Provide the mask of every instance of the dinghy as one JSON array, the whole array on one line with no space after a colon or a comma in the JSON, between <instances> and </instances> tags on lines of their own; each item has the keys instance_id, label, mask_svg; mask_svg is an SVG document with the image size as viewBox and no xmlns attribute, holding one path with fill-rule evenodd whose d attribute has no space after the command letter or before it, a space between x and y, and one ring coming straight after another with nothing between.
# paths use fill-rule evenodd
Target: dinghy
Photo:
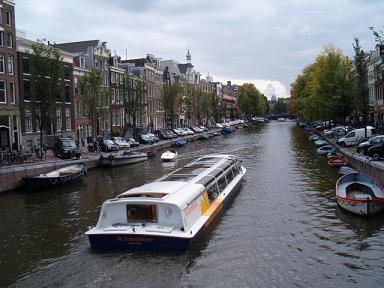
<instances>
[{"instance_id":1,"label":"dinghy","mask_svg":"<svg viewBox=\"0 0 384 288\"><path fill-rule=\"evenodd\" d=\"M162 153L161 157L160 157L162 161L166 162L175 161L178 155L177 151L172 149L170 150L168 150L163 153Z\"/></svg>"},{"instance_id":2,"label":"dinghy","mask_svg":"<svg viewBox=\"0 0 384 288\"><path fill-rule=\"evenodd\" d=\"M378 181L371 177L360 173L351 173L341 177L336 184L336 196L338 205L342 208L354 214L368 216L376 214L380 212L384 209L384 191L382 185Z\"/></svg>"}]
</instances>

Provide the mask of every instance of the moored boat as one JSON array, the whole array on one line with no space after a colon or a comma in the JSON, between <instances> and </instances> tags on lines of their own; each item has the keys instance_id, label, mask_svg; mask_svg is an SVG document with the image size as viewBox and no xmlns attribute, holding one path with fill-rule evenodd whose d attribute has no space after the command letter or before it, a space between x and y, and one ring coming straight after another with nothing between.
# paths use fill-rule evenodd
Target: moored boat
<instances>
[{"instance_id":1,"label":"moored boat","mask_svg":"<svg viewBox=\"0 0 384 288\"><path fill-rule=\"evenodd\" d=\"M312 134L309 136L309 140L312 141L316 141L320 139L318 135L314 134Z\"/></svg>"},{"instance_id":2,"label":"moored boat","mask_svg":"<svg viewBox=\"0 0 384 288\"><path fill-rule=\"evenodd\" d=\"M32 189L50 188L59 186L77 181L83 176L87 176L87 169L84 163L80 162L75 164L66 165L60 168L53 170L49 172L40 174L35 176L29 176L23 177L23 181L27 188Z\"/></svg>"},{"instance_id":3,"label":"moored boat","mask_svg":"<svg viewBox=\"0 0 384 288\"><path fill-rule=\"evenodd\" d=\"M162 154L160 158L162 161L167 162L171 161L175 161L178 156L178 152L176 150L172 149L171 149L169 150L168 150L163 153Z\"/></svg>"},{"instance_id":4,"label":"moored boat","mask_svg":"<svg viewBox=\"0 0 384 288\"><path fill-rule=\"evenodd\" d=\"M234 128L230 126L225 126L227 127L223 127L221 131L223 135L224 134L229 134L233 132L234 130L235 132L235 128Z\"/></svg>"},{"instance_id":5,"label":"moored boat","mask_svg":"<svg viewBox=\"0 0 384 288\"><path fill-rule=\"evenodd\" d=\"M351 173L340 177L336 184L336 196L338 205L348 211L355 214L368 216L376 214L380 212L384 209L384 190L382 186L378 181L371 177L360 173Z\"/></svg>"},{"instance_id":6,"label":"moored boat","mask_svg":"<svg viewBox=\"0 0 384 288\"><path fill-rule=\"evenodd\" d=\"M353 168L352 168L348 166L344 166L340 167L340 168L338 173L344 175L352 173L358 173L358 171Z\"/></svg>"},{"instance_id":7,"label":"moored boat","mask_svg":"<svg viewBox=\"0 0 384 288\"><path fill-rule=\"evenodd\" d=\"M338 167L345 166L349 163L348 162L345 157L341 156L337 157L333 157L329 158L328 163L329 166L334 167Z\"/></svg>"},{"instance_id":8,"label":"moored boat","mask_svg":"<svg viewBox=\"0 0 384 288\"><path fill-rule=\"evenodd\" d=\"M148 159L147 153L138 152L126 151L122 151L124 152L114 153L103 153L101 154L99 159L101 167L102 166L119 166L132 164L144 161Z\"/></svg>"},{"instance_id":9,"label":"moored boat","mask_svg":"<svg viewBox=\"0 0 384 288\"><path fill-rule=\"evenodd\" d=\"M220 214L237 193L246 170L235 156L229 155L209 155L200 158L171 173L160 178L151 183L126 191L115 198L105 201L101 207L100 216L96 226L86 232L92 247L96 249L134 249L157 250L186 250L201 239L201 238L215 222Z\"/></svg>"},{"instance_id":10,"label":"moored boat","mask_svg":"<svg viewBox=\"0 0 384 288\"><path fill-rule=\"evenodd\" d=\"M173 145L173 146L178 147L183 147L187 145L188 144L188 140L184 139L180 139L180 140L175 141Z\"/></svg>"},{"instance_id":11,"label":"moored boat","mask_svg":"<svg viewBox=\"0 0 384 288\"><path fill-rule=\"evenodd\" d=\"M324 140L318 139L320 140L317 140L313 143L318 147L324 146L329 144L328 143L328 142Z\"/></svg>"},{"instance_id":12,"label":"moored boat","mask_svg":"<svg viewBox=\"0 0 384 288\"><path fill-rule=\"evenodd\" d=\"M316 150L317 154L322 155L328 155L326 154L334 152L337 150L331 145L325 145L320 147Z\"/></svg>"}]
</instances>

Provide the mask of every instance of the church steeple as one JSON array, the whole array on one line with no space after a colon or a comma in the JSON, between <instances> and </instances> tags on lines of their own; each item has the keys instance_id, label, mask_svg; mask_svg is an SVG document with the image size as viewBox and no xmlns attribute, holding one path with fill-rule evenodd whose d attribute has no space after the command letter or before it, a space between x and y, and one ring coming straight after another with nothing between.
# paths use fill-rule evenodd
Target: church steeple
<instances>
[{"instance_id":1,"label":"church steeple","mask_svg":"<svg viewBox=\"0 0 384 288\"><path fill-rule=\"evenodd\" d=\"M191 55L189 49L187 51L186 59L189 64L191 61Z\"/></svg>"}]
</instances>

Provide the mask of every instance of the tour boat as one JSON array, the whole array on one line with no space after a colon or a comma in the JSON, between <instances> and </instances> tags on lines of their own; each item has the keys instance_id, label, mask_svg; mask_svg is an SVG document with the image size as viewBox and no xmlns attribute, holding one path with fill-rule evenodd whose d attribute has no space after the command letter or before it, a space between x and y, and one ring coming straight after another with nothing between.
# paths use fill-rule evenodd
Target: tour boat
<instances>
[{"instance_id":1,"label":"tour boat","mask_svg":"<svg viewBox=\"0 0 384 288\"><path fill-rule=\"evenodd\" d=\"M132 164L144 161L148 159L147 153L127 151L126 149L126 151L115 153L103 153L101 154L99 159L101 167L102 166L118 166Z\"/></svg>"},{"instance_id":2,"label":"tour boat","mask_svg":"<svg viewBox=\"0 0 384 288\"><path fill-rule=\"evenodd\" d=\"M170 150L168 150L163 153L162 153L161 157L160 157L162 161L167 162L171 161L175 161L178 155L177 151L172 149Z\"/></svg>"},{"instance_id":3,"label":"tour boat","mask_svg":"<svg viewBox=\"0 0 384 288\"><path fill-rule=\"evenodd\" d=\"M129 190L119 195L115 199L106 200L101 207L100 216L96 226L86 232L92 248L101 250L118 249L173 250L186 250L201 239L230 202L237 193L246 170L239 159L232 155L224 155L219 154L204 156L150 183Z\"/></svg>"},{"instance_id":4,"label":"tour boat","mask_svg":"<svg viewBox=\"0 0 384 288\"><path fill-rule=\"evenodd\" d=\"M82 162L79 163L67 165L49 172L33 176L29 176L23 177L23 181L27 188L32 189L50 188L67 184L74 182L78 180L83 176L87 176L87 170L86 165Z\"/></svg>"},{"instance_id":5,"label":"tour boat","mask_svg":"<svg viewBox=\"0 0 384 288\"><path fill-rule=\"evenodd\" d=\"M384 190L382 186L378 181L371 177L360 173L351 173L341 177L336 184L336 193L337 203L344 209L355 214L368 216L376 214L380 212L384 209Z\"/></svg>"}]
</instances>

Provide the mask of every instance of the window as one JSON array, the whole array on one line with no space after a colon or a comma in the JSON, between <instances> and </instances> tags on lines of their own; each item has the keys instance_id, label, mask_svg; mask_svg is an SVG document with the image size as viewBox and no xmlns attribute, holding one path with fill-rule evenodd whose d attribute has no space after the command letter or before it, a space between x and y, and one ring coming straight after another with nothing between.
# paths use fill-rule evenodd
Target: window
<instances>
[{"instance_id":1,"label":"window","mask_svg":"<svg viewBox=\"0 0 384 288\"><path fill-rule=\"evenodd\" d=\"M210 202L217 198L219 194L218 188L215 182L214 183L210 185L207 189L207 192L208 198Z\"/></svg>"},{"instance_id":2,"label":"window","mask_svg":"<svg viewBox=\"0 0 384 288\"><path fill-rule=\"evenodd\" d=\"M61 131L62 129L62 121L61 108L56 108L56 131Z\"/></svg>"},{"instance_id":3,"label":"window","mask_svg":"<svg viewBox=\"0 0 384 288\"><path fill-rule=\"evenodd\" d=\"M40 132L40 118L41 116L39 107L36 107L35 116L36 132Z\"/></svg>"},{"instance_id":4,"label":"window","mask_svg":"<svg viewBox=\"0 0 384 288\"><path fill-rule=\"evenodd\" d=\"M16 103L15 88L15 84L14 82L10 82L9 85L9 97L11 101L12 104L15 104Z\"/></svg>"},{"instance_id":5,"label":"window","mask_svg":"<svg viewBox=\"0 0 384 288\"><path fill-rule=\"evenodd\" d=\"M2 31L0 31L0 47L3 47L4 45L4 32Z\"/></svg>"},{"instance_id":6,"label":"window","mask_svg":"<svg viewBox=\"0 0 384 288\"><path fill-rule=\"evenodd\" d=\"M65 65L64 66L64 78L65 80L69 80L70 78L70 70L69 66Z\"/></svg>"},{"instance_id":7,"label":"window","mask_svg":"<svg viewBox=\"0 0 384 288\"><path fill-rule=\"evenodd\" d=\"M0 25L4 24L3 23L3 10L4 9L0 8Z\"/></svg>"},{"instance_id":8,"label":"window","mask_svg":"<svg viewBox=\"0 0 384 288\"><path fill-rule=\"evenodd\" d=\"M225 177L224 176L220 178L217 182L217 183L219 187L220 192L221 192L225 189L227 185Z\"/></svg>"},{"instance_id":9,"label":"window","mask_svg":"<svg viewBox=\"0 0 384 288\"><path fill-rule=\"evenodd\" d=\"M5 81L0 81L0 103L5 103L7 102L6 99L7 101L6 96L6 86Z\"/></svg>"},{"instance_id":10,"label":"window","mask_svg":"<svg viewBox=\"0 0 384 288\"><path fill-rule=\"evenodd\" d=\"M70 108L66 108L65 111L65 116L66 130L71 130L71 117Z\"/></svg>"},{"instance_id":11,"label":"window","mask_svg":"<svg viewBox=\"0 0 384 288\"><path fill-rule=\"evenodd\" d=\"M29 101L30 99L30 82L28 80L24 80L23 82L24 90L24 100L25 100Z\"/></svg>"},{"instance_id":12,"label":"window","mask_svg":"<svg viewBox=\"0 0 384 288\"><path fill-rule=\"evenodd\" d=\"M25 130L28 134L28 132L32 132L32 124L31 111L28 109L26 109L25 112Z\"/></svg>"},{"instance_id":13,"label":"window","mask_svg":"<svg viewBox=\"0 0 384 288\"><path fill-rule=\"evenodd\" d=\"M30 72L30 67L29 58L27 58L23 57L22 60L22 65L23 73L29 74Z\"/></svg>"},{"instance_id":14,"label":"window","mask_svg":"<svg viewBox=\"0 0 384 288\"><path fill-rule=\"evenodd\" d=\"M13 48L13 37L11 33L7 33L7 47L9 48Z\"/></svg>"},{"instance_id":15,"label":"window","mask_svg":"<svg viewBox=\"0 0 384 288\"><path fill-rule=\"evenodd\" d=\"M0 54L0 73L5 73L5 65L4 61L5 62L4 58L4 54Z\"/></svg>"},{"instance_id":16,"label":"window","mask_svg":"<svg viewBox=\"0 0 384 288\"><path fill-rule=\"evenodd\" d=\"M69 103L70 101L70 88L67 84L64 89L64 94L65 102Z\"/></svg>"},{"instance_id":17,"label":"window","mask_svg":"<svg viewBox=\"0 0 384 288\"><path fill-rule=\"evenodd\" d=\"M111 83L115 83L115 73L113 72L111 72Z\"/></svg>"},{"instance_id":18,"label":"window","mask_svg":"<svg viewBox=\"0 0 384 288\"><path fill-rule=\"evenodd\" d=\"M157 212L156 205L127 205L127 218L128 222L145 222L156 223L157 221Z\"/></svg>"},{"instance_id":19,"label":"window","mask_svg":"<svg viewBox=\"0 0 384 288\"><path fill-rule=\"evenodd\" d=\"M11 26L12 24L12 15L11 11L8 11L7 9L6 14L6 24L7 26Z\"/></svg>"},{"instance_id":20,"label":"window","mask_svg":"<svg viewBox=\"0 0 384 288\"><path fill-rule=\"evenodd\" d=\"M234 176L233 177L232 169L229 169L226 174L227 182L229 183L233 180Z\"/></svg>"},{"instance_id":21,"label":"window","mask_svg":"<svg viewBox=\"0 0 384 288\"><path fill-rule=\"evenodd\" d=\"M123 84L123 76L124 75L120 74L120 84Z\"/></svg>"},{"instance_id":22,"label":"window","mask_svg":"<svg viewBox=\"0 0 384 288\"><path fill-rule=\"evenodd\" d=\"M80 59L80 66L81 68L85 68L85 58L81 56L80 55L79 61Z\"/></svg>"},{"instance_id":23,"label":"window","mask_svg":"<svg viewBox=\"0 0 384 288\"><path fill-rule=\"evenodd\" d=\"M116 103L115 102L115 89L112 88L111 91L112 89L111 93L112 91L111 95L112 93L112 104Z\"/></svg>"},{"instance_id":24,"label":"window","mask_svg":"<svg viewBox=\"0 0 384 288\"><path fill-rule=\"evenodd\" d=\"M12 55L8 55L8 74L13 75L14 71L14 60Z\"/></svg>"}]
</instances>

